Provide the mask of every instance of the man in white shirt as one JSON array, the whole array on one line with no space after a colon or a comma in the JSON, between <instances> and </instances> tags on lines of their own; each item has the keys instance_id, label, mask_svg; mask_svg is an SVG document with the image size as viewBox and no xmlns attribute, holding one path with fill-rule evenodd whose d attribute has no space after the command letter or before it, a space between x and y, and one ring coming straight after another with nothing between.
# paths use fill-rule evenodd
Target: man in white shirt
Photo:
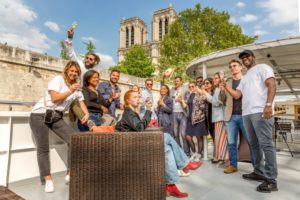
<instances>
[{"instance_id":1,"label":"man in white shirt","mask_svg":"<svg viewBox=\"0 0 300 200\"><path fill-rule=\"evenodd\" d=\"M276 91L275 77L272 68L265 64L255 64L255 57L252 51L248 50L245 50L238 55L243 64L248 70L246 74L243 77L238 87L234 91L229 85L224 82L222 83L226 89L235 99L239 99L243 94L242 109L242 113L244 125L246 130L249 135L250 145L253 155L252 161L253 159L254 172L247 174L243 174L243 179L262 181L264 182L257 187L257 191L267 193L274 191L278 191L276 177L277 179L277 169L276 152L272 140L272 128L274 123L274 119L272 116L272 106Z\"/></svg>"}]
</instances>

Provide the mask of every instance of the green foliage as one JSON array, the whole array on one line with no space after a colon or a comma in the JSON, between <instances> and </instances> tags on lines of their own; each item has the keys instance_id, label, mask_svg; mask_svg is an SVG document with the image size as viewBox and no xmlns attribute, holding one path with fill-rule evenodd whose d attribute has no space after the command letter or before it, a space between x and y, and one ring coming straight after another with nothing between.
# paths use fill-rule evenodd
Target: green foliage
<instances>
[{"instance_id":1,"label":"green foliage","mask_svg":"<svg viewBox=\"0 0 300 200\"><path fill-rule=\"evenodd\" d=\"M95 46L91 40L87 41L89 42L84 42L84 43L86 46L86 52L85 56L90 53L95 53L96 47Z\"/></svg>"},{"instance_id":2,"label":"green foliage","mask_svg":"<svg viewBox=\"0 0 300 200\"><path fill-rule=\"evenodd\" d=\"M135 76L144 78L152 76L155 70L155 68L152 64L151 59L148 54L146 50L140 45L133 45L126 53L124 59L120 64L121 65L110 67L110 69L117 69L124 73Z\"/></svg>"},{"instance_id":3,"label":"green foliage","mask_svg":"<svg viewBox=\"0 0 300 200\"><path fill-rule=\"evenodd\" d=\"M69 58L66 52L66 48L64 42L65 41L60 41L60 57L63 59L68 60Z\"/></svg>"},{"instance_id":4,"label":"green foliage","mask_svg":"<svg viewBox=\"0 0 300 200\"><path fill-rule=\"evenodd\" d=\"M245 44L253 43L258 37L251 37L243 34L240 26L229 22L230 16L227 12L219 12L210 7L201 8L200 4L196 4L194 9L189 8L179 13L178 18L170 25L170 29L168 35L165 35L162 42L160 64L159 69L161 73L169 67L175 68L175 72L174 75L183 75L185 71L185 66L192 60L200 56L216 51Z\"/></svg>"}]
</instances>

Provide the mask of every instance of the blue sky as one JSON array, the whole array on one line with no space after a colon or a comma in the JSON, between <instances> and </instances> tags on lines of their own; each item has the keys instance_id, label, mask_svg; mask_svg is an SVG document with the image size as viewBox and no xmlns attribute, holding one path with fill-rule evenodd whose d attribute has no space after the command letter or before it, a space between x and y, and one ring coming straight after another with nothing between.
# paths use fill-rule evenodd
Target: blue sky
<instances>
[{"instance_id":1,"label":"blue sky","mask_svg":"<svg viewBox=\"0 0 300 200\"><path fill-rule=\"evenodd\" d=\"M59 41L66 38L66 31L73 21L78 21L78 26L74 38L75 51L80 54L85 52L85 46L82 42L92 38L96 46L96 51L102 56L102 66L107 67L117 63L117 49L119 46L119 33L118 33L120 22L123 17L127 18L138 16L145 21L148 27L148 32L151 33L151 23L153 12L159 9L166 8L171 3L177 13L187 8L193 8L197 2L203 7L209 6L219 11L226 11L231 14L231 23L240 24L245 34L252 35L259 35L259 41L263 41L276 39L299 35L298 18L299 17L298 6L300 0L208 0L204 1L188 0L122 0L112 0L108 1L96 0L47 0L0 0L0 42L10 45L45 53L54 56L59 56Z\"/></svg>"}]
</instances>

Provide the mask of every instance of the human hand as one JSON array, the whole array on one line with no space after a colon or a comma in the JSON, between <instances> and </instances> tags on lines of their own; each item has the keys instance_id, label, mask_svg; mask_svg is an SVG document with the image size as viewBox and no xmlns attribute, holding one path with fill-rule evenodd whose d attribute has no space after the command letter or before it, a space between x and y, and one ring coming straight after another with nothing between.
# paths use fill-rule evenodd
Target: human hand
<instances>
[{"instance_id":1,"label":"human hand","mask_svg":"<svg viewBox=\"0 0 300 200\"><path fill-rule=\"evenodd\" d=\"M80 120L82 124L86 123L89 118L89 113L86 113L82 119Z\"/></svg>"},{"instance_id":2,"label":"human hand","mask_svg":"<svg viewBox=\"0 0 300 200\"><path fill-rule=\"evenodd\" d=\"M74 34L74 28L72 27L70 27L67 32L68 39L69 38L73 38Z\"/></svg>"},{"instance_id":3,"label":"human hand","mask_svg":"<svg viewBox=\"0 0 300 200\"><path fill-rule=\"evenodd\" d=\"M159 105L164 107L165 103L164 105L163 99L162 97L159 101Z\"/></svg>"},{"instance_id":4,"label":"human hand","mask_svg":"<svg viewBox=\"0 0 300 200\"><path fill-rule=\"evenodd\" d=\"M108 113L108 108L106 108L106 107L101 105L101 110L102 108L103 113Z\"/></svg>"},{"instance_id":5,"label":"human hand","mask_svg":"<svg viewBox=\"0 0 300 200\"><path fill-rule=\"evenodd\" d=\"M76 91L79 91L81 88L80 83L76 83L72 84L69 88L72 93Z\"/></svg>"},{"instance_id":6,"label":"human hand","mask_svg":"<svg viewBox=\"0 0 300 200\"><path fill-rule=\"evenodd\" d=\"M270 119L272 116L272 106L265 106L263 112L263 118L268 119Z\"/></svg>"}]
</instances>

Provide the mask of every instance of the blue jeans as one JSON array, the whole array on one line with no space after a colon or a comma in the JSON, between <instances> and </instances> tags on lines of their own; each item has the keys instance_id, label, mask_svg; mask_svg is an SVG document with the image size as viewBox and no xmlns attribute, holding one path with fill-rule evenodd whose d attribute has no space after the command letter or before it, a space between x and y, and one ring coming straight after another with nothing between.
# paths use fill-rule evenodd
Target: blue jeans
<instances>
[{"instance_id":1,"label":"blue jeans","mask_svg":"<svg viewBox=\"0 0 300 200\"><path fill-rule=\"evenodd\" d=\"M261 113L256 113L244 116L243 115L243 119L244 125L246 130L249 135L250 147L253 153L253 164L255 173L266 177L270 181L276 181L277 175L277 167L276 152L272 140L272 130L274 123L274 117L268 120L263 118Z\"/></svg>"},{"instance_id":2,"label":"blue jeans","mask_svg":"<svg viewBox=\"0 0 300 200\"><path fill-rule=\"evenodd\" d=\"M180 141L180 134L182 139L183 145L183 147L185 154L189 156L190 155L190 151L186 138L186 132L187 118L183 112L174 112L173 115L173 131L174 137L179 146L181 146Z\"/></svg>"},{"instance_id":3,"label":"blue jeans","mask_svg":"<svg viewBox=\"0 0 300 200\"><path fill-rule=\"evenodd\" d=\"M169 184L174 184L178 182L179 181L179 177L177 169L182 169L188 164L189 160L188 158L171 135L167 133L164 133L164 141L165 161L165 169L166 183Z\"/></svg>"},{"instance_id":4,"label":"blue jeans","mask_svg":"<svg viewBox=\"0 0 300 200\"><path fill-rule=\"evenodd\" d=\"M97 125L95 126L100 126L102 123L101 115L98 113L89 113L90 117L89 116L89 120L91 120ZM89 129L87 125L85 124L81 124L80 120L78 120L77 123L78 128L81 132L88 131L89 131Z\"/></svg>"},{"instance_id":5,"label":"blue jeans","mask_svg":"<svg viewBox=\"0 0 300 200\"><path fill-rule=\"evenodd\" d=\"M230 165L236 168L237 168L238 156L238 146L237 148L239 131L240 129L248 145L249 146L250 146L249 141L249 137L244 127L243 123L243 119L241 115L232 115L229 121L225 122L227 130L227 134L228 146L229 153ZM250 155L252 163L253 163L252 158L252 153L250 148Z\"/></svg>"}]
</instances>

